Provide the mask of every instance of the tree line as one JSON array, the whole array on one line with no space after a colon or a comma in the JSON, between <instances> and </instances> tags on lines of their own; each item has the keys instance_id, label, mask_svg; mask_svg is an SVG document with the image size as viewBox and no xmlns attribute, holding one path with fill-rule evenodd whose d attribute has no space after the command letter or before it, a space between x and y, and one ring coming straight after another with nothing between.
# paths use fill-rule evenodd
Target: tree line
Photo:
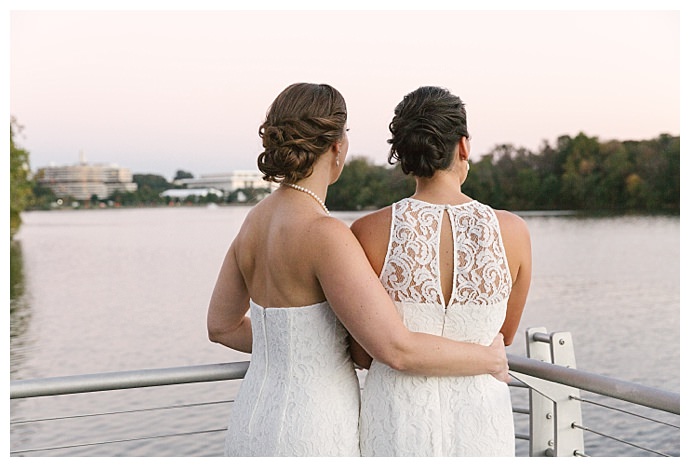
<instances>
[{"instance_id":1,"label":"tree line","mask_svg":"<svg viewBox=\"0 0 690 467\"><path fill-rule=\"evenodd\" d=\"M562 136L557 139L555 147L546 142L537 153L510 145L499 145L476 161L471 162L471 170L462 188L464 193L495 208L519 211L532 210L628 211L647 212L680 212L680 137L663 134L654 139L637 141L601 141L581 133L574 137ZM329 190L327 204L333 210L352 210L378 208L414 193L414 179L403 174L398 167L384 167L370 164L366 158L354 158L348 162L339 180Z\"/></svg>"},{"instance_id":2,"label":"tree line","mask_svg":"<svg viewBox=\"0 0 690 467\"><path fill-rule=\"evenodd\" d=\"M516 210L552 210L666 212L680 213L680 137L663 134L654 139L635 141L603 141L580 133L574 137L560 136L553 146L545 141L538 153L508 144L500 145L471 163L472 169L462 188L466 194L498 209ZM333 210L366 210L380 208L414 193L415 185L413 177L404 175L398 166L373 164L366 156L355 156L348 161L338 181L330 187L326 204ZM28 151L14 142L22 127L11 117L10 129L10 236L20 227L22 210L49 208L56 198L50 189L35 182L31 176ZM133 174L133 180L139 187L134 193L114 193L108 201L111 205L140 206L167 204L171 201L160 197L163 191L174 186L160 174ZM187 201L199 203L228 203L238 201L236 192L219 199L216 195ZM243 199L256 200L266 193L243 193ZM191 178L190 172L178 171L175 178Z\"/></svg>"}]
</instances>

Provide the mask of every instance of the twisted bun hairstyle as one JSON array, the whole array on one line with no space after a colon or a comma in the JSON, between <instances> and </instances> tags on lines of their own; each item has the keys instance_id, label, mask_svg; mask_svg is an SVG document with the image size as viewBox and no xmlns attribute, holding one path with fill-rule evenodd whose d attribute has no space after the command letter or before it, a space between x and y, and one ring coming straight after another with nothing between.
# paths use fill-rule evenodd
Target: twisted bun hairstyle
<instances>
[{"instance_id":1,"label":"twisted bun hairstyle","mask_svg":"<svg viewBox=\"0 0 690 467\"><path fill-rule=\"evenodd\" d=\"M265 122L260 126L259 131L264 150L258 157L258 168L264 174L263 179L267 181L294 183L310 175L314 164L318 157L328 151L331 146L343 137L347 118L346 104L341 94L331 86L324 84L296 83L288 87L278 95L271 105L267 113Z\"/></svg>"},{"instance_id":2,"label":"twisted bun hairstyle","mask_svg":"<svg viewBox=\"0 0 690 467\"><path fill-rule=\"evenodd\" d=\"M391 145L388 158L390 164L400 163L403 173L421 177L431 177L438 170L447 170L453 160L454 148L462 136L468 137L466 114L463 102L447 90L439 87L425 86L407 94L395 108L394 115L389 127L392 137L387 141Z\"/></svg>"}]
</instances>

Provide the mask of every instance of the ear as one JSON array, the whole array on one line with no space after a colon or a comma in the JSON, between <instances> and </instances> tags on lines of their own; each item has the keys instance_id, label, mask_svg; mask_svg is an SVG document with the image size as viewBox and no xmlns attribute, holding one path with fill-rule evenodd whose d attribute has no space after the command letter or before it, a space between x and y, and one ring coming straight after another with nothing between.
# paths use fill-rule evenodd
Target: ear
<instances>
[{"instance_id":1,"label":"ear","mask_svg":"<svg viewBox=\"0 0 690 467\"><path fill-rule=\"evenodd\" d=\"M463 136L462 136L459 142L458 149L459 151L460 159L465 161L469 160L470 152L469 141L467 137Z\"/></svg>"},{"instance_id":2,"label":"ear","mask_svg":"<svg viewBox=\"0 0 690 467\"><path fill-rule=\"evenodd\" d=\"M342 142L340 141L336 141L338 142L333 143L332 148L333 152L336 154L340 154L342 145Z\"/></svg>"}]
</instances>

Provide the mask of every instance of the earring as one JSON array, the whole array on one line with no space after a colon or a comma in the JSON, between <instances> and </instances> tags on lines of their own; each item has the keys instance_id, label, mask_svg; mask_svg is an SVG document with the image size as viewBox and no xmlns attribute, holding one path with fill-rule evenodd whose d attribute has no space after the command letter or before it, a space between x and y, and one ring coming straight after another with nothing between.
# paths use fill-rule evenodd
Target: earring
<instances>
[{"instance_id":1,"label":"earring","mask_svg":"<svg viewBox=\"0 0 690 467\"><path fill-rule=\"evenodd\" d=\"M339 151L336 156L336 165L338 168L340 164L339 159L340 151Z\"/></svg>"},{"instance_id":2,"label":"earring","mask_svg":"<svg viewBox=\"0 0 690 467\"><path fill-rule=\"evenodd\" d=\"M469 159L465 162L467 162L467 172L471 171L470 170L470 164Z\"/></svg>"}]
</instances>

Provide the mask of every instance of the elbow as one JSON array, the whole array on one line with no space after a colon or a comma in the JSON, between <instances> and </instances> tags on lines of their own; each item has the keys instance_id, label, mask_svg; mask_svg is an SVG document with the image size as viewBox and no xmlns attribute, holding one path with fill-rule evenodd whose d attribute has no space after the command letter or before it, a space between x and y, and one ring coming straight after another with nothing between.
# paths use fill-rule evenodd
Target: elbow
<instances>
[{"instance_id":1,"label":"elbow","mask_svg":"<svg viewBox=\"0 0 690 467\"><path fill-rule=\"evenodd\" d=\"M219 343L220 339L220 338L217 333L210 329L209 328L207 333L209 341L213 343Z\"/></svg>"},{"instance_id":2,"label":"elbow","mask_svg":"<svg viewBox=\"0 0 690 467\"><path fill-rule=\"evenodd\" d=\"M391 355L387 354L381 358L377 359L378 360L391 368L396 371L405 372L409 371L410 366L402 355Z\"/></svg>"},{"instance_id":3,"label":"elbow","mask_svg":"<svg viewBox=\"0 0 690 467\"><path fill-rule=\"evenodd\" d=\"M207 327L207 335L210 342L215 343L221 343L226 332L227 331L215 326L209 324Z\"/></svg>"},{"instance_id":4,"label":"elbow","mask_svg":"<svg viewBox=\"0 0 690 467\"><path fill-rule=\"evenodd\" d=\"M379 361L384 364L397 371L404 372L408 372L413 368L412 357L411 353L403 346L399 345L391 345L381 351L379 356L374 357Z\"/></svg>"},{"instance_id":5,"label":"elbow","mask_svg":"<svg viewBox=\"0 0 690 467\"><path fill-rule=\"evenodd\" d=\"M403 355L398 355L391 358L388 362L384 362L391 368L397 371L405 373L410 372L411 366L407 360L405 359Z\"/></svg>"},{"instance_id":6,"label":"elbow","mask_svg":"<svg viewBox=\"0 0 690 467\"><path fill-rule=\"evenodd\" d=\"M501 329L500 333L504 336L503 337L504 346L509 346L513 343L515 334L516 334L516 329Z\"/></svg>"}]
</instances>

